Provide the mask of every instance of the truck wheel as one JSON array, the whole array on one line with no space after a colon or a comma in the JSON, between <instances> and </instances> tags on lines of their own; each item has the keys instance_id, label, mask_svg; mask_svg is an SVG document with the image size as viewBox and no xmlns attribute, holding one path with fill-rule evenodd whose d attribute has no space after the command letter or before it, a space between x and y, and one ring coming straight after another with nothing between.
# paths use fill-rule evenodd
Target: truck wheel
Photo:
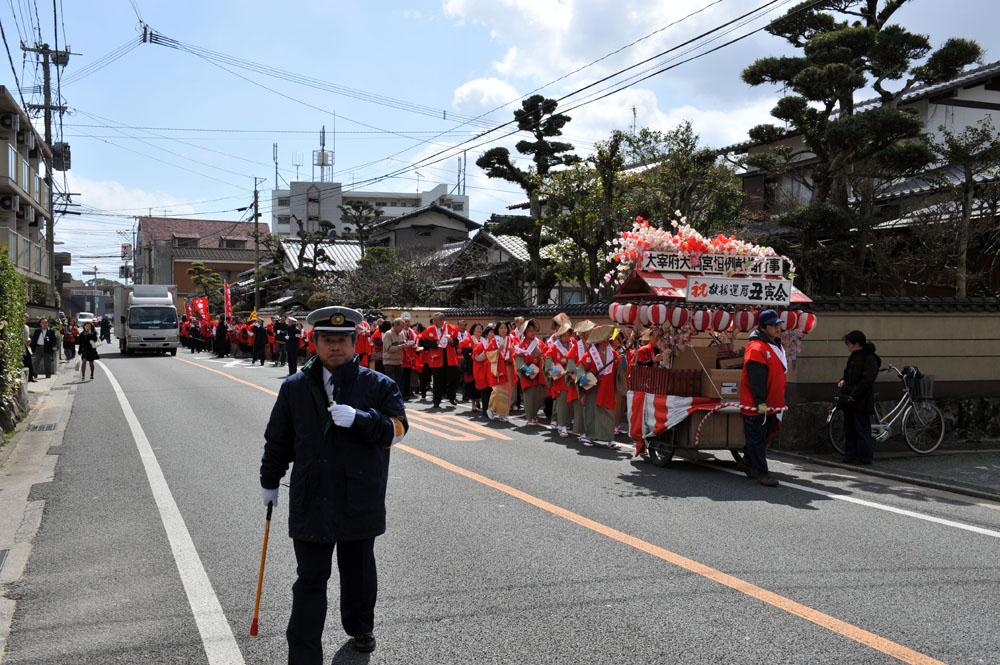
<instances>
[{"instance_id":1,"label":"truck wheel","mask_svg":"<svg viewBox=\"0 0 1000 665\"><path fill-rule=\"evenodd\" d=\"M172 356L176 356L177 354L177 349L175 348L170 350L170 355Z\"/></svg>"}]
</instances>

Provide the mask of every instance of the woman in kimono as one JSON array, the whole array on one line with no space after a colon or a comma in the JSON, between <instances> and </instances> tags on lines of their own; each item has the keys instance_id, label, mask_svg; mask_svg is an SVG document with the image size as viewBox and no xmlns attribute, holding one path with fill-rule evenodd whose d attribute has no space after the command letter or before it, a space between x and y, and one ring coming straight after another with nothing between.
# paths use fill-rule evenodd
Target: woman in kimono
<instances>
[{"instance_id":1,"label":"woman in kimono","mask_svg":"<svg viewBox=\"0 0 1000 665\"><path fill-rule=\"evenodd\" d=\"M547 391L547 383L543 374L544 359L547 349L546 345L537 335L537 322L532 319L525 322L522 327L522 336L514 352L515 365L522 391L526 422L526 426L537 426L539 423L537 415L539 410L543 407Z\"/></svg>"},{"instance_id":2,"label":"woman in kimono","mask_svg":"<svg viewBox=\"0 0 1000 665\"><path fill-rule=\"evenodd\" d=\"M587 431L589 442L584 440L584 445L604 444L607 448L616 449L620 447L614 440L616 395L616 381L619 367L625 362L624 356L620 356L611 345L611 338L618 330L613 326L598 326L586 335L591 346L581 360L583 366L598 382L587 397L593 400L593 408Z\"/></svg>"},{"instance_id":3,"label":"woman in kimono","mask_svg":"<svg viewBox=\"0 0 1000 665\"><path fill-rule=\"evenodd\" d=\"M482 334L472 348L473 360L473 372L475 387L479 394L479 403L484 412L489 406L492 389L490 383L490 374L489 365L486 354L486 349L495 336L494 324L490 324L483 329Z\"/></svg>"},{"instance_id":4,"label":"woman in kimono","mask_svg":"<svg viewBox=\"0 0 1000 665\"><path fill-rule=\"evenodd\" d=\"M480 393L476 385L474 358L474 349L481 342L483 327L481 323L473 323L471 333L465 335L459 343L459 350L461 354L464 372L464 397L471 402L471 409L475 412L480 410Z\"/></svg>"},{"instance_id":5,"label":"woman in kimono","mask_svg":"<svg viewBox=\"0 0 1000 665\"><path fill-rule=\"evenodd\" d=\"M557 428L560 437L565 438L569 436L568 428L572 412L570 397L571 392L575 400L577 391L575 383L567 383L566 378L573 375L567 373L569 351L573 345L571 324L565 321L557 329L550 341L544 362L544 372L549 388L549 395L553 401L553 421Z\"/></svg>"},{"instance_id":6,"label":"woman in kimono","mask_svg":"<svg viewBox=\"0 0 1000 665\"><path fill-rule=\"evenodd\" d=\"M509 417L511 404L516 385L516 376L513 365L513 354L516 343L516 339L510 334L511 330L509 322L499 322L496 326L496 335L485 349L490 375L490 384L493 389L487 411L487 415L491 420L498 419L506 421Z\"/></svg>"},{"instance_id":7,"label":"woman in kimono","mask_svg":"<svg viewBox=\"0 0 1000 665\"><path fill-rule=\"evenodd\" d=\"M584 356L589 348L586 339L586 333L596 327L592 321L585 320L576 324L574 328L574 336L570 343L569 352L567 356L567 372L566 383L574 389L569 392L567 398L572 410L572 432L584 443L590 443L587 434L587 418L586 409L587 393L579 384L579 379L586 374L580 361Z\"/></svg>"}]
</instances>

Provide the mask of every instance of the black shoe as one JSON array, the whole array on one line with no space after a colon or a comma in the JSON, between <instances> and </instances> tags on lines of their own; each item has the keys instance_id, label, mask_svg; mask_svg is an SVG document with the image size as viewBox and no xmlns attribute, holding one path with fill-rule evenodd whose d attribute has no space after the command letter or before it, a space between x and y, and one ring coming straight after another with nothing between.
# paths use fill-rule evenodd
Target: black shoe
<instances>
[{"instance_id":1,"label":"black shoe","mask_svg":"<svg viewBox=\"0 0 1000 665\"><path fill-rule=\"evenodd\" d=\"M374 651L376 647L376 641L374 637L370 632L368 634L352 637L351 643L354 649L359 652L366 653L370 653Z\"/></svg>"},{"instance_id":2,"label":"black shoe","mask_svg":"<svg viewBox=\"0 0 1000 665\"><path fill-rule=\"evenodd\" d=\"M779 481L770 476L768 472L759 472L757 479L759 484L769 487L776 487L779 485Z\"/></svg>"},{"instance_id":3,"label":"black shoe","mask_svg":"<svg viewBox=\"0 0 1000 665\"><path fill-rule=\"evenodd\" d=\"M437 408L435 409L441 408L439 403L434 403L432 406L432 408Z\"/></svg>"},{"instance_id":4,"label":"black shoe","mask_svg":"<svg viewBox=\"0 0 1000 665\"><path fill-rule=\"evenodd\" d=\"M744 456L737 464L737 469L745 473L748 478L754 479L758 478L760 472L747 461Z\"/></svg>"},{"instance_id":5,"label":"black shoe","mask_svg":"<svg viewBox=\"0 0 1000 665\"><path fill-rule=\"evenodd\" d=\"M449 402L451 405L456 406L457 406L457 403L455 399L450 399Z\"/></svg>"}]
</instances>

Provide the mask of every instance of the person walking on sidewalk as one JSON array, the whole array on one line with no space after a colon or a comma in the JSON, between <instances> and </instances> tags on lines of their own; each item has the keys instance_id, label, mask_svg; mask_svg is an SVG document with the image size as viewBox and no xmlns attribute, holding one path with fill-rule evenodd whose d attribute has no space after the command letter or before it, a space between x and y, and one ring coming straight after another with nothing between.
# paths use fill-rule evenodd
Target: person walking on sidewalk
<instances>
[{"instance_id":1,"label":"person walking on sidewalk","mask_svg":"<svg viewBox=\"0 0 1000 665\"><path fill-rule=\"evenodd\" d=\"M738 468L761 484L770 487L778 486L778 481L769 475L766 456L766 447L777 431L779 420L778 414L784 410L787 364L787 360L780 338L782 323L776 310L767 310L761 313L757 329L750 335L744 355L745 362L741 378L740 403L743 414L746 443Z\"/></svg>"},{"instance_id":2,"label":"person walking on sidewalk","mask_svg":"<svg viewBox=\"0 0 1000 665\"><path fill-rule=\"evenodd\" d=\"M70 319L64 328L63 337L63 347L65 359L68 361L72 360L75 355L76 345L76 340L79 330L76 324L76 319Z\"/></svg>"},{"instance_id":3,"label":"person walking on sidewalk","mask_svg":"<svg viewBox=\"0 0 1000 665\"><path fill-rule=\"evenodd\" d=\"M101 341L92 322L89 321L84 324L83 330L78 337L78 344L81 361L81 379L86 379L88 362L90 369L90 379L93 380L94 376L94 361L100 358L98 350Z\"/></svg>"},{"instance_id":4,"label":"person walking on sidewalk","mask_svg":"<svg viewBox=\"0 0 1000 665\"><path fill-rule=\"evenodd\" d=\"M845 439L845 463L858 464L871 464L873 460L873 446L870 417L875 411L873 388L881 363L874 344L868 342L864 332L855 330L844 336L843 340L850 354L841 381L837 384L841 394L838 401L839 411L843 412Z\"/></svg>"},{"instance_id":5,"label":"person walking on sidewalk","mask_svg":"<svg viewBox=\"0 0 1000 665\"><path fill-rule=\"evenodd\" d=\"M100 321L100 339L109 345L111 342L111 322L107 315L104 315Z\"/></svg>"},{"instance_id":6,"label":"person walking on sidewalk","mask_svg":"<svg viewBox=\"0 0 1000 665\"><path fill-rule=\"evenodd\" d=\"M29 382L34 382L38 379L34 369L34 364L31 346L31 338L32 334L28 323L29 317L25 314L23 354L22 359L24 367L28 368L29 376Z\"/></svg>"},{"instance_id":7,"label":"person walking on sidewalk","mask_svg":"<svg viewBox=\"0 0 1000 665\"><path fill-rule=\"evenodd\" d=\"M58 350L58 338L54 329L50 328L48 319L43 317L39 322L39 328L34 331L31 338L31 352L33 357L34 369L36 377L40 371L44 371L46 378L51 378L55 363L55 355Z\"/></svg>"},{"instance_id":8,"label":"person walking on sidewalk","mask_svg":"<svg viewBox=\"0 0 1000 665\"><path fill-rule=\"evenodd\" d=\"M335 550L340 576L340 621L355 650L366 653L375 650L374 624L377 589L377 575L374 547L376 537L386 532L386 494L391 445L400 442L408 428L402 396L394 380L362 366L354 350L362 314L350 308L335 306L314 310L306 320L312 327L318 354L282 384L264 434L265 445L259 474L263 504L278 502L280 481L294 460L289 488L289 529L297 564L297 578L292 588L292 609L286 633L290 664L319 665L323 662L322 636L327 613L327 589Z\"/></svg>"}]
</instances>

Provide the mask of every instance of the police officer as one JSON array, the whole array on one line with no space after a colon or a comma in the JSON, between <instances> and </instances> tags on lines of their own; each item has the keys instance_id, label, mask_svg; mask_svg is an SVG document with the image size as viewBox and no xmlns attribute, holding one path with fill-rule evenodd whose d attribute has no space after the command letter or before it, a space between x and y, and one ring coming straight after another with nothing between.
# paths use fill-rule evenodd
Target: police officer
<instances>
[{"instance_id":1,"label":"police officer","mask_svg":"<svg viewBox=\"0 0 1000 665\"><path fill-rule=\"evenodd\" d=\"M390 446L401 440L407 428L403 399L394 381L383 375L361 366L353 350L361 312L336 306L314 310L306 320L312 326L317 352L298 373L283 381L266 429L260 479L264 504L277 503L280 481L293 461L289 495L289 530L297 560L297 579L293 586L292 612L286 633L291 665L319 665L322 661L322 633L326 617L327 585L331 573L332 555L336 548L340 579L342 624L356 650L369 653L375 649L374 614L377 590L374 540L386 530L385 502Z\"/></svg>"}]
</instances>

